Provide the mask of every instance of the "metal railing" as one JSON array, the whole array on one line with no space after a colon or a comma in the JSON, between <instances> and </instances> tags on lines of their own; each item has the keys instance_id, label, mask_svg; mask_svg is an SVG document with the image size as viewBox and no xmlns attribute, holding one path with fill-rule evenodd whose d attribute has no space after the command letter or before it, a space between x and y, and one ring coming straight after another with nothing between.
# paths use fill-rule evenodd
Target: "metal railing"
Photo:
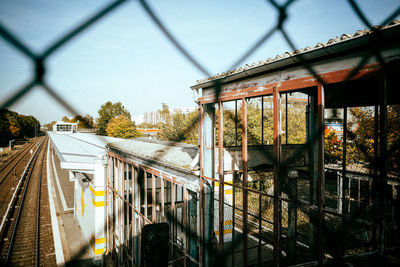
<instances>
[{"instance_id":1,"label":"metal railing","mask_svg":"<svg viewBox=\"0 0 400 267\"><path fill-rule=\"evenodd\" d=\"M17 90L1 104L1 108L7 108L11 107L24 96L38 87L42 88L57 102L71 113L75 115L80 114L80 108L74 106L64 99L47 83L48 61L56 51L84 32L106 16L112 13L126 1L122 0L109 3L96 13L83 21L79 26L68 32L52 44L42 53L36 53L27 45L19 39L8 29L0 23L0 34L3 39L23 54L33 65L33 78L23 86ZM301 199L286 198L282 195L277 199L262 190L251 189L243 178L240 183L236 184L234 190L244 190L242 202L246 202L236 206L240 212L240 206L248 206L248 192L254 192L258 201L259 207L253 207L242 215L237 215L245 222L242 226L245 234L253 235L254 223L260 229L267 227L265 221L274 228L282 223L277 224L277 218L271 215L271 210L267 210L268 205L262 205L267 197L273 199L275 204L294 205L306 214L304 221L310 223L315 220L320 224L329 219L329 214L335 213L327 209L319 200L314 206L311 202L306 205ZM233 69L242 64L258 49L269 41L275 34L280 34L294 52L297 48L293 39L288 33L286 25L293 3L301 1L287 0L284 4L280 4L273 0L267 1L278 12L278 20L252 45L233 63L229 70ZM373 26L354 0L348 0L352 10L369 30L369 38L370 50L352 70L343 81L353 80L372 57L376 57L381 68L385 74L387 65L380 52L383 43L379 41L381 36L380 28ZM195 59L187 49L181 44L156 13L147 1L141 0L140 4L148 16L169 41L193 67L206 76L211 77L212 73ZM385 177L387 172L385 165L393 148L387 148L385 123L376 119L375 152L375 161L378 160L378 149L381 154L379 158L380 164L374 162L372 178ZM324 79L301 54L297 54L299 64L311 74L323 87L326 83ZM377 187L383 198L376 203L378 209L387 209L387 199L384 193L386 184ZM221 93L221 79L211 79L212 85L216 99L215 103L219 103L219 97ZM382 21L381 25L386 25L400 15L400 6ZM385 258L389 252L381 241L372 251L373 251ZM342 222L335 225L343 227L354 221L351 217L353 213L345 216L344 221L341 214L337 214ZM263 214L265 210L268 214L268 220L259 216L257 224L251 219L247 219L248 215L252 216L256 213ZM235 247L247 242L247 237L233 238L231 246ZM373 235L381 234L388 230L388 225L383 224L372 231ZM329 261L330 257L324 257L325 253L323 250L318 252L321 257L315 257L319 264ZM384 119L387 106L387 102L381 102L380 114ZM289 168L290 158L279 167L282 172ZM283 250L278 249L278 254L274 254L274 264L280 264L278 259ZM314 138L310 143L318 143L317 135L322 133L322 129L317 129L318 132L313 134ZM316 219L314 210L325 210L323 214L324 218L320 217ZM365 147L361 142L356 145L362 153L367 154ZM328 228L320 227L325 235L334 234ZM217 258L223 261L227 254L222 250ZM342 260L351 260L352 255L339 255ZM258 265L264 264L261 260L262 253L258 252ZM256 241L260 244L265 242L260 234ZM247 259L244 255L243 265L247 265ZM189 131L197 121L187 127ZM205 242L204 237L200 236L200 242ZM346 171L344 167L342 175L346 176ZM375 254L369 250L364 254ZM394 143L399 145L398 136ZM352 136L349 130L347 139ZM378 132L378 123L382 130ZM382 141L377 142L380 135ZM325 194L321 190L318 195ZM234 198L239 196L233 193ZM311 239L310 244L316 241ZM269 159L274 163L274 158ZM317 245L322 245L322 240ZM290 228L287 224L284 228ZM249 249L243 246L244 250ZM242 177L247 176L247 172ZM228 186L232 184L224 183ZM249 226L245 225L249 221ZM303 235L308 233L303 231ZM234 255L232 260L234 264Z\"/></svg>"}]
</instances>

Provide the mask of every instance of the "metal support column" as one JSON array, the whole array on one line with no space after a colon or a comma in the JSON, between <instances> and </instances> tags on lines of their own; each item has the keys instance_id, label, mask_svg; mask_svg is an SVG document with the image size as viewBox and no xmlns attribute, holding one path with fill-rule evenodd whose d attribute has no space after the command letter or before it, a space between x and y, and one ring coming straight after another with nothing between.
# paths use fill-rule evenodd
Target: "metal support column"
<instances>
[{"instance_id":1,"label":"metal support column","mask_svg":"<svg viewBox=\"0 0 400 267\"><path fill-rule=\"evenodd\" d=\"M323 208L324 210L324 193L325 189L324 168L324 88L322 84L319 84L318 87L318 181L317 192L318 212L317 235L318 262L319 267L323 265L324 255L324 237L323 233L324 215Z\"/></svg>"},{"instance_id":2,"label":"metal support column","mask_svg":"<svg viewBox=\"0 0 400 267\"><path fill-rule=\"evenodd\" d=\"M218 106L218 163L219 185L219 212L218 216L219 224L219 246L220 254L223 255L224 232L224 175L223 170L224 172L224 166L223 162L224 158L223 143L223 103L219 101Z\"/></svg>"},{"instance_id":3,"label":"metal support column","mask_svg":"<svg viewBox=\"0 0 400 267\"><path fill-rule=\"evenodd\" d=\"M197 260L198 259L197 250L197 218L198 214L197 207L197 195L195 192L188 190L188 194L189 200L188 199L189 217L189 253L191 257ZM192 267L196 266L196 264L192 263L189 265Z\"/></svg>"},{"instance_id":4,"label":"metal support column","mask_svg":"<svg viewBox=\"0 0 400 267\"><path fill-rule=\"evenodd\" d=\"M200 115L199 136L199 146L200 176L200 181L199 204L199 212L200 216L199 223L199 259L200 264L204 264L204 207L204 178L203 180L204 172L203 156L204 146L204 140L203 135L204 129L203 131L204 125L204 107L201 103L200 105L199 110Z\"/></svg>"},{"instance_id":5,"label":"metal support column","mask_svg":"<svg viewBox=\"0 0 400 267\"><path fill-rule=\"evenodd\" d=\"M346 210L345 205L346 194L345 191L345 183L346 173L347 167L346 169L347 161L347 126L347 108L345 107L343 111L344 116L343 119L343 149L342 170L342 174L340 180L340 185L342 185L338 188L340 193L339 195L340 199L338 199L339 203L338 204L338 212L341 213L345 211Z\"/></svg>"},{"instance_id":6,"label":"metal support column","mask_svg":"<svg viewBox=\"0 0 400 267\"><path fill-rule=\"evenodd\" d=\"M288 223L287 246L287 252L288 264L295 264L296 260L296 252L297 230L297 204L290 202L288 204ZM288 171L287 184L287 192L289 199L294 200L292 201L297 201L297 177L290 177L290 171Z\"/></svg>"},{"instance_id":7,"label":"metal support column","mask_svg":"<svg viewBox=\"0 0 400 267\"><path fill-rule=\"evenodd\" d=\"M247 266L248 250L247 252L248 244L248 202L247 181L248 177L247 168L248 159L247 136L247 102L245 98L242 98L242 152L243 174L243 230L243 266Z\"/></svg>"},{"instance_id":8,"label":"metal support column","mask_svg":"<svg viewBox=\"0 0 400 267\"><path fill-rule=\"evenodd\" d=\"M274 210L273 229L273 246L274 266L280 266L281 242L281 212L280 189L279 180L280 176L281 152L281 100L280 95L276 87L275 87L273 91L274 103L273 107L274 109L273 127L274 143L274 185L273 184L274 191L274 197L273 199L274 203L273 212Z\"/></svg>"},{"instance_id":9,"label":"metal support column","mask_svg":"<svg viewBox=\"0 0 400 267\"><path fill-rule=\"evenodd\" d=\"M214 116L215 112L214 105L212 104L208 104L203 106L203 118L202 125L203 123L202 132L203 137L202 144L202 164L203 176L211 178L215 178L215 161L214 157L215 145L215 120ZM204 215L204 243L205 247L204 256L204 266L207 267L211 265L211 243L214 229L213 225L214 215L214 196L213 187L210 181L206 181L202 179L203 181L203 191L204 201L203 205L204 211L203 217Z\"/></svg>"},{"instance_id":10,"label":"metal support column","mask_svg":"<svg viewBox=\"0 0 400 267\"><path fill-rule=\"evenodd\" d=\"M152 174L152 223L156 223L156 182L154 174Z\"/></svg>"}]
</instances>

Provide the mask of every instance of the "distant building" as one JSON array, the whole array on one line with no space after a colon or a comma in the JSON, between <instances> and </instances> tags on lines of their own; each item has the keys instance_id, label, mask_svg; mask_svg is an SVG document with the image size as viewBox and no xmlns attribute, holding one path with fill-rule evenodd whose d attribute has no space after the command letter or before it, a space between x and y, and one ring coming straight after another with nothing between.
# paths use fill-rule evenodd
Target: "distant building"
<instances>
[{"instance_id":1,"label":"distant building","mask_svg":"<svg viewBox=\"0 0 400 267\"><path fill-rule=\"evenodd\" d=\"M157 111L153 111L147 112L144 113L144 120L143 118L144 123L146 123L154 125L160 122L161 121L161 117L160 112L158 109Z\"/></svg>"},{"instance_id":2,"label":"distant building","mask_svg":"<svg viewBox=\"0 0 400 267\"><path fill-rule=\"evenodd\" d=\"M154 111L146 112L142 115L138 115L137 118L138 121L143 115L143 121L140 122L140 123L134 119L137 124L139 124L143 122L146 123L154 125L157 124L162 121L161 115L159 110ZM170 110L171 114L181 113L182 114L188 114L196 110L198 108L194 107L171 107Z\"/></svg>"},{"instance_id":3,"label":"distant building","mask_svg":"<svg viewBox=\"0 0 400 267\"><path fill-rule=\"evenodd\" d=\"M77 128L78 123L74 123L61 121L58 121L57 123L53 125L53 132L60 134L69 134L75 132Z\"/></svg>"},{"instance_id":4,"label":"distant building","mask_svg":"<svg viewBox=\"0 0 400 267\"><path fill-rule=\"evenodd\" d=\"M196 110L196 108L194 107L175 107L171 109L173 114L177 113L188 114Z\"/></svg>"}]
</instances>

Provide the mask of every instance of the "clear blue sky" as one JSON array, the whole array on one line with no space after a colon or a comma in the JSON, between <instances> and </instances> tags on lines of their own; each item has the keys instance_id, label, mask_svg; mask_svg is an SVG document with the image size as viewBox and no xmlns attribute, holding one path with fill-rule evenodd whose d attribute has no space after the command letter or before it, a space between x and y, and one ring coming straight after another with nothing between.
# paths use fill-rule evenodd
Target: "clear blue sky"
<instances>
[{"instance_id":1,"label":"clear blue sky","mask_svg":"<svg viewBox=\"0 0 400 267\"><path fill-rule=\"evenodd\" d=\"M184 58L163 35L150 19L137 1L128 1L54 53L49 59L46 80L60 95L83 115L89 114L96 118L98 108L107 101L121 101L133 116L161 108L161 103L165 102L170 106L194 106L193 94L190 88L197 80L205 77ZM208 71L213 74L225 71L253 44L269 29L276 23L278 12L266 1L260 0L188 1L180 0L160 1L149 1L149 4L175 36ZM42 52L53 42L89 16L110 1L90 0L34 0L30 1L0 0L0 22L35 52ZM289 17L284 25L298 48L314 45L319 42L325 42L344 33L354 33L356 30L366 28L345 0L297 0L289 10ZM32 75L32 65L28 59L0 37L0 104L17 89L29 81ZM44 124L70 114L50 97L40 88L36 88L9 108L22 114L33 115ZM400 5L399 0L359 0L357 2L373 24L379 24ZM291 50L278 31L267 42L242 64L263 60Z\"/></svg>"}]
</instances>

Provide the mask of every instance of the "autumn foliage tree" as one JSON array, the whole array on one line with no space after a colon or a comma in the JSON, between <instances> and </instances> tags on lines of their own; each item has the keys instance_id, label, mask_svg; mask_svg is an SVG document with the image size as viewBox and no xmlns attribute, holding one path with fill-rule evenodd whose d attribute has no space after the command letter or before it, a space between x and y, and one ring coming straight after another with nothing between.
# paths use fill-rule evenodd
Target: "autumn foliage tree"
<instances>
[{"instance_id":1,"label":"autumn foliage tree","mask_svg":"<svg viewBox=\"0 0 400 267\"><path fill-rule=\"evenodd\" d=\"M107 126L106 131L107 135L113 137L123 138L127 139L139 137L139 133L136 128L135 123L133 122L128 118L124 115L119 115L116 117L111 119Z\"/></svg>"},{"instance_id":2,"label":"autumn foliage tree","mask_svg":"<svg viewBox=\"0 0 400 267\"><path fill-rule=\"evenodd\" d=\"M0 110L0 141L1 145L7 144L9 140L15 139L26 138L34 137L36 133L39 133L40 123L35 117L22 115L15 112L4 109Z\"/></svg>"},{"instance_id":3,"label":"autumn foliage tree","mask_svg":"<svg viewBox=\"0 0 400 267\"><path fill-rule=\"evenodd\" d=\"M131 116L128 110L123 106L121 102L114 103L114 104L110 101L109 101L104 104L101 107L98 111L99 116L96 122L97 128L97 133L100 135L107 135L107 134L106 130L111 119L115 118L120 115L124 115L128 120L131 120Z\"/></svg>"},{"instance_id":4,"label":"autumn foliage tree","mask_svg":"<svg viewBox=\"0 0 400 267\"><path fill-rule=\"evenodd\" d=\"M88 129L92 129L94 126L94 121L93 117L88 114L85 116L80 115L76 115L71 119L70 120L67 116L63 116L60 121L74 123L78 123L77 128ZM51 129L54 124L57 122L55 121L54 121L49 124L50 127L48 128Z\"/></svg>"},{"instance_id":5,"label":"autumn foliage tree","mask_svg":"<svg viewBox=\"0 0 400 267\"><path fill-rule=\"evenodd\" d=\"M349 109L351 116L349 122L349 127L351 131L349 135L349 141L354 145L354 151L350 153L350 157L353 156L353 161L367 165L367 166L373 164L375 142L374 144L375 121L375 112L373 107L357 107ZM387 108L387 129L388 165L389 169L399 172L400 152L400 105L389 105ZM379 132L379 125L378 130Z\"/></svg>"},{"instance_id":6,"label":"autumn foliage tree","mask_svg":"<svg viewBox=\"0 0 400 267\"><path fill-rule=\"evenodd\" d=\"M85 116L77 115L68 122L77 123L78 123L77 128L88 129L92 129L94 126L94 121L93 117L88 114Z\"/></svg>"},{"instance_id":7,"label":"autumn foliage tree","mask_svg":"<svg viewBox=\"0 0 400 267\"><path fill-rule=\"evenodd\" d=\"M168 104L167 106L164 102L161 111L160 109L160 114L162 121L157 126L160 130L158 137L161 140L189 143L190 144L198 144L198 112L196 111L189 113L190 114L176 113L172 114L169 109Z\"/></svg>"}]
</instances>

